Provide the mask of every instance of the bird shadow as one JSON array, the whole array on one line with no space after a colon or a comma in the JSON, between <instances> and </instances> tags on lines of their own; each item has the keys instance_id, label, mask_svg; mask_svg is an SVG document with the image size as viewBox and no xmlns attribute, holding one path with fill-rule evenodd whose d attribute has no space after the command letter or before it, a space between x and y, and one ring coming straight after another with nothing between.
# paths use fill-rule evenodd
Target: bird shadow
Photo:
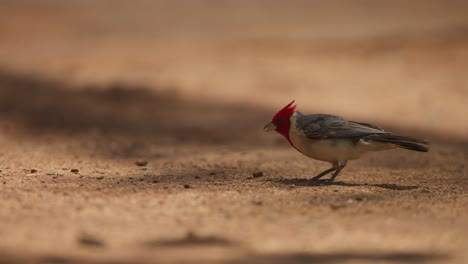
<instances>
[{"instance_id":1,"label":"bird shadow","mask_svg":"<svg viewBox=\"0 0 468 264\"><path fill-rule=\"evenodd\" d=\"M290 186L292 185L296 186L313 187L336 186L345 186L350 187L365 186L376 187L393 190L411 190L418 189L418 186L410 185L401 185L385 183L381 184L356 183L352 183L340 181L334 181L333 183L329 184L327 180L316 180L314 181L310 179L298 178L281 178L279 179L273 179L269 181L273 181L272 182Z\"/></svg>"}]
</instances>

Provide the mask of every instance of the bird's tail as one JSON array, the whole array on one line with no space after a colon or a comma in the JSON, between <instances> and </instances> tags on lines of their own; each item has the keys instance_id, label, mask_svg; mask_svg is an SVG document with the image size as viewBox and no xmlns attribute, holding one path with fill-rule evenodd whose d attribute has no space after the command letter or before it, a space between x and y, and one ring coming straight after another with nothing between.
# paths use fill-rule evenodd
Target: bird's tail
<instances>
[{"instance_id":1,"label":"bird's tail","mask_svg":"<svg viewBox=\"0 0 468 264\"><path fill-rule=\"evenodd\" d=\"M429 148L425 146L423 146L429 144L428 142L421 140L409 137L390 134L373 134L375 135L370 135L365 137L365 139L388 144L398 147L414 151L424 152L428 152Z\"/></svg>"}]
</instances>

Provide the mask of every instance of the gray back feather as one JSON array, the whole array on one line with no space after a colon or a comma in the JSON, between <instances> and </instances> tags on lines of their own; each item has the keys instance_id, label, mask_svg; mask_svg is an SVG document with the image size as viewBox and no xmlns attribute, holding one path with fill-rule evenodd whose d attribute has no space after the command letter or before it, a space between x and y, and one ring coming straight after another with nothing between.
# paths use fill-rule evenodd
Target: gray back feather
<instances>
[{"instance_id":1,"label":"gray back feather","mask_svg":"<svg viewBox=\"0 0 468 264\"><path fill-rule=\"evenodd\" d=\"M338 116L323 114L304 115L297 111L296 122L296 127L305 133L307 137L316 139L333 138L358 138L374 134L384 134L389 133L384 131L380 127L370 124L347 121Z\"/></svg>"}]
</instances>

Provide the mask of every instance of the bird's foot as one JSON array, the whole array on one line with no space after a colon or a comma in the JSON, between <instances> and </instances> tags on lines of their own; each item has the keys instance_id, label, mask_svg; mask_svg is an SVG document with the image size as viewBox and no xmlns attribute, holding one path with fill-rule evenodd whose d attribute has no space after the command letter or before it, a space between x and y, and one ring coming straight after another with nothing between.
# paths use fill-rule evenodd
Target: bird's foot
<instances>
[{"instance_id":1,"label":"bird's foot","mask_svg":"<svg viewBox=\"0 0 468 264\"><path fill-rule=\"evenodd\" d=\"M308 180L315 182L325 181L323 180L325 179L321 179L321 176L316 176L311 178Z\"/></svg>"}]
</instances>

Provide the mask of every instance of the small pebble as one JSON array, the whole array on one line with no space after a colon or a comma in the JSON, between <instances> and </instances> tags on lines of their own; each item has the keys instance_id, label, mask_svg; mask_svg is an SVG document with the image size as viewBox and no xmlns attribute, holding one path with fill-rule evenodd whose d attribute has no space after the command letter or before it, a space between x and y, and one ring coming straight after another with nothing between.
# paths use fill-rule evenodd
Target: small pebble
<instances>
[{"instance_id":1,"label":"small pebble","mask_svg":"<svg viewBox=\"0 0 468 264\"><path fill-rule=\"evenodd\" d=\"M139 160L135 162L136 165L142 167L147 165L149 163L147 161Z\"/></svg>"},{"instance_id":2,"label":"small pebble","mask_svg":"<svg viewBox=\"0 0 468 264\"><path fill-rule=\"evenodd\" d=\"M187 184L186 185L185 183L184 188L189 189L187 188L191 188L191 186Z\"/></svg>"},{"instance_id":3,"label":"small pebble","mask_svg":"<svg viewBox=\"0 0 468 264\"><path fill-rule=\"evenodd\" d=\"M98 180L100 180L104 179L104 176L100 176L95 178Z\"/></svg>"},{"instance_id":4,"label":"small pebble","mask_svg":"<svg viewBox=\"0 0 468 264\"><path fill-rule=\"evenodd\" d=\"M358 196L354 198L356 199L355 200L359 202L361 201L365 201L366 199L366 197Z\"/></svg>"},{"instance_id":5,"label":"small pebble","mask_svg":"<svg viewBox=\"0 0 468 264\"><path fill-rule=\"evenodd\" d=\"M262 171L259 171L252 173L253 178L263 177L264 175Z\"/></svg>"},{"instance_id":6,"label":"small pebble","mask_svg":"<svg viewBox=\"0 0 468 264\"><path fill-rule=\"evenodd\" d=\"M32 169L31 168L30 173L36 173L38 171L36 169Z\"/></svg>"},{"instance_id":7,"label":"small pebble","mask_svg":"<svg viewBox=\"0 0 468 264\"><path fill-rule=\"evenodd\" d=\"M333 210L336 210L346 207L346 205L342 204L330 204L330 208Z\"/></svg>"},{"instance_id":8,"label":"small pebble","mask_svg":"<svg viewBox=\"0 0 468 264\"><path fill-rule=\"evenodd\" d=\"M79 170L77 169L71 169L71 172L74 173L79 173Z\"/></svg>"}]
</instances>

